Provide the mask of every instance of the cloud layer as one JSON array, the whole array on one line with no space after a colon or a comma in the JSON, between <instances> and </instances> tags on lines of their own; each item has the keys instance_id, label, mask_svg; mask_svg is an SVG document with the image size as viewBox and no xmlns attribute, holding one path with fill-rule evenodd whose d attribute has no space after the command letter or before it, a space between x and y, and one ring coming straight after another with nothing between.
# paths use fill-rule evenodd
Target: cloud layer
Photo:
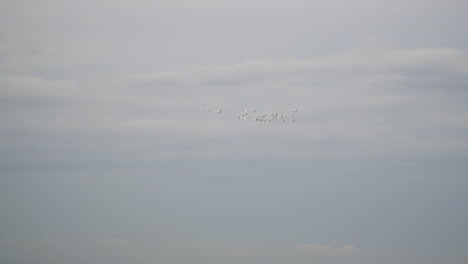
<instances>
[{"instance_id":1,"label":"cloud layer","mask_svg":"<svg viewBox=\"0 0 468 264\"><path fill-rule=\"evenodd\" d=\"M386 1L225 1L146 1L85 1L28 0L0 2L0 214L0 262L45 264L102 263L319 263L328 264L351 263L466 264L467 231L468 155L468 38L465 33L468 11L465 1L406 0ZM243 108L260 114L292 114L296 108L295 122L258 122L238 120ZM222 110L222 114L197 108Z\"/></svg>"}]
</instances>

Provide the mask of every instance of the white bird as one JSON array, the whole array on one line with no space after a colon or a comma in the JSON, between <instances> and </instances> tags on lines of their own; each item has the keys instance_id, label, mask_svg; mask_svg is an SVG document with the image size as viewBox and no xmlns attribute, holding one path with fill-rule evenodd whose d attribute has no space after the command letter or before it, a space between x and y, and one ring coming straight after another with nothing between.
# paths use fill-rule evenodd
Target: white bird
<instances>
[{"instance_id":1,"label":"white bird","mask_svg":"<svg viewBox=\"0 0 468 264\"><path fill-rule=\"evenodd\" d=\"M299 110L295 109L294 108L293 112L297 112Z\"/></svg>"},{"instance_id":2,"label":"white bird","mask_svg":"<svg viewBox=\"0 0 468 264\"><path fill-rule=\"evenodd\" d=\"M205 109L208 111L210 111L210 108Z\"/></svg>"},{"instance_id":3,"label":"white bird","mask_svg":"<svg viewBox=\"0 0 468 264\"><path fill-rule=\"evenodd\" d=\"M253 112L256 112L256 109L252 109Z\"/></svg>"},{"instance_id":4,"label":"white bird","mask_svg":"<svg viewBox=\"0 0 468 264\"><path fill-rule=\"evenodd\" d=\"M217 110L217 113L221 113L221 110Z\"/></svg>"}]
</instances>

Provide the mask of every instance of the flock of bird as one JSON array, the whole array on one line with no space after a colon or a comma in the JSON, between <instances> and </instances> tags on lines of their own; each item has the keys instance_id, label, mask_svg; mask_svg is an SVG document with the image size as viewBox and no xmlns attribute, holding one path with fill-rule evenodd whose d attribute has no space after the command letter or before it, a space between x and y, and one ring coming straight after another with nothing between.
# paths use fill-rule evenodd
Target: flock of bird
<instances>
[{"instance_id":1,"label":"flock of bird","mask_svg":"<svg viewBox=\"0 0 468 264\"><path fill-rule=\"evenodd\" d=\"M281 114L276 112L267 114L259 114L256 109L246 110L248 109L243 109L239 115L238 114L238 119L244 121L270 122L272 121L279 122L295 122L295 115L298 110L296 109L292 110L292 113L288 114ZM198 108L199 111L204 111L211 112L219 114L231 114L231 111L223 111L218 109L212 111L212 108Z\"/></svg>"}]
</instances>

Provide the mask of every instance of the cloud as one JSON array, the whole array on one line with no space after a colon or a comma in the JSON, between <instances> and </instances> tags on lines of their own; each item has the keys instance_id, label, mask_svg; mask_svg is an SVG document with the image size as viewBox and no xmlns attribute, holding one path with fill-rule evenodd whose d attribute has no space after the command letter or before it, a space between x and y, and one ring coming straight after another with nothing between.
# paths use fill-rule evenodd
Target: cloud
<instances>
[{"instance_id":1,"label":"cloud","mask_svg":"<svg viewBox=\"0 0 468 264\"><path fill-rule=\"evenodd\" d=\"M99 244L111 246L122 247L126 247L133 246L134 244L133 242L127 239L112 238L109 238L105 239L101 239L97 241Z\"/></svg>"},{"instance_id":2,"label":"cloud","mask_svg":"<svg viewBox=\"0 0 468 264\"><path fill-rule=\"evenodd\" d=\"M171 84L188 85L229 85L234 86L273 81L292 81L298 78L310 81L312 85L315 80L327 81L326 85L352 80L357 77L372 78L364 81L372 81L375 77L386 78L416 78L433 76L441 78L445 77L444 81L450 81L447 77L457 77L459 82L466 81L468 55L464 50L446 48L436 49L393 50L389 49L356 48L340 53L315 59L260 60L231 65L213 65L189 68L185 71L175 72L160 72L152 74L133 75L127 76L128 80L146 83L151 82L155 85Z\"/></svg>"},{"instance_id":3,"label":"cloud","mask_svg":"<svg viewBox=\"0 0 468 264\"><path fill-rule=\"evenodd\" d=\"M70 81L49 80L31 76L4 76L0 78L3 114L0 115L4 124L3 133L7 139L6 144L17 150L7 156L9 160L18 158L22 155L34 155L34 161L46 158L34 152L23 153L16 146L30 143L38 146L41 152L46 148L56 149L66 142L75 142L55 158L53 150L49 159L60 160L81 153L91 152L95 160L107 157L108 153L131 153L137 159L212 159L216 158L237 159L242 152L244 157L258 158L274 155L274 159L307 159L311 157L354 157L357 151L361 156L388 155L463 155L468 147L466 138L468 111L466 107L466 89L461 88L463 83L468 83L468 56L463 50L445 49L355 49L315 59L249 61L237 64L204 65L166 72L142 73L105 78ZM295 108L299 109L295 125L276 126L242 123L233 115L218 116L198 111L198 107L228 110L235 113L244 108L257 108L259 112L287 112ZM253 139L259 147L244 154L244 143ZM129 159L128 155L112 154L116 160ZM121 141L118 148L109 138ZM280 147L284 150L280 153L271 151ZM53 142L46 135L56 135ZM219 152L222 147L232 151Z\"/></svg>"},{"instance_id":4,"label":"cloud","mask_svg":"<svg viewBox=\"0 0 468 264\"><path fill-rule=\"evenodd\" d=\"M346 253L355 253L360 252L360 249L356 247L350 245L346 245L339 247L334 247L329 245L317 244L311 243L313 244L304 244L299 246L299 249L306 252L317 253L335 254Z\"/></svg>"},{"instance_id":5,"label":"cloud","mask_svg":"<svg viewBox=\"0 0 468 264\"><path fill-rule=\"evenodd\" d=\"M465 32L468 10L466 1L455 0L335 1L263 1L110 0L68 1L46 0L5 1L0 1L0 209L2 213L0 257L1 263L142 263L322 263L451 263L447 253L465 252L467 212L465 208L468 142L468 36ZM295 123L241 122L235 114L243 109L257 109L257 113L286 113L299 108ZM403 250L426 250L424 258L403 256ZM200 107L231 111L231 116L196 110ZM371 250L398 247L388 254Z\"/></svg>"},{"instance_id":6,"label":"cloud","mask_svg":"<svg viewBox=\"0 0 468 264\"><path fill-rule=\"evenodd\" d=\"M53 238L31 239L17 239L9 238L0 240L2 260L19 261L17 260L30 261L34 255L41 256L36 260L40 263L58 263L63 259L76 257L83 253L82 259L92 262L99 260L109 263L126 263L131 260L141 263L151 263L164 261L178 263L189 258L192 263L217 263L222 260L227 263L237 263L241 260L245 263L282 263L287 262L306 263L312 259L325 261L336 260L342 263L337 257L344 255L351 258L356 256L348 254L360 251L350 245L338 248L316 244L309 244L301 246L299 251L287 246L281 246L261 245L249 243L207 242L192 242L130 241L126 239L107 238L83 239L74 238L62 239Z\"/></svg>"},{"instance_id":7,"label":"cloud","mask_svg":"<svg viewBox=\"0 0 468 264\"><path fill-rule=\"evenodd\" d=\"M1 86L0 93L4 101L12 100L16 98L27 98L33 100L47 99L50 100L56 99L57 100L63 100L73 98L80 89L76 87L76 83L72 81L52 80L31 76L23 76L0 76L0 84Z\"/></svg>"}]
</instances>

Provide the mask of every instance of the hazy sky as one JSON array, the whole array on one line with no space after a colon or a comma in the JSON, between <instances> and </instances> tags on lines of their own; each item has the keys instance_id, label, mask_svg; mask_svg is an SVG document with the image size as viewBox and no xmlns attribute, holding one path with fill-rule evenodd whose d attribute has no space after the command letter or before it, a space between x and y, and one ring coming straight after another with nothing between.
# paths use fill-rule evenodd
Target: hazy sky
<instances>
[{"instance_id":1,"label":"hazy sky","mask_svg":"<svg viewBox=\"0 0 468 264\"><path fill-rule=\"evenodd\" d=\"M468 264L468 33L468 2L463 0L353 0L248 0L132 0L67 0L8 0L0 2L0 262L7 264L155 264L281 264L288 263L309 264ZM290 113L297 108L296 122L252 122L239 120L236 114L245 108L264 113ZM197 110L198 107L232 111L229 115Z\"/></svg>"}]
</instances>

